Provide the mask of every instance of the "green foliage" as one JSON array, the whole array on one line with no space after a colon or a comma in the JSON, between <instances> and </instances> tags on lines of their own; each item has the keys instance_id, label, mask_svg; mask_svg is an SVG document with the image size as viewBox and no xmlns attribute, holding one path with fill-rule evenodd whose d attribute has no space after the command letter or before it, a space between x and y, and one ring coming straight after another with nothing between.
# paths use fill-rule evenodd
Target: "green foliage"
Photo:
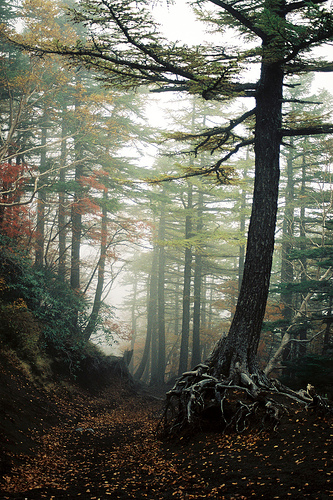
<instances>
[{"instance_id":1,"label":"green foliage","mask_svg":"<svg viewBox=\"0 0 333 500\"><path fill-rule=\"evenodd\" d=\"M0 312L1 316L0 331L0 342L15 350L20 358L23 359L35 360L37 354L39 350L39 342L41 333L41 329L39 323L33 315L27 308L25 302L21 299L8 304L0 303ZM3 281L1 279L1 285L3 285Z\"/></svg>"},{"instance_id":2,"label":"green foliage","mask_svg":"<svg viewBox=\"0 0 333 500\"><path fill-rule=\"evenodd\" d=\"M287 370L288 375L281 376L281 382L297 389L300 387L306 387L309 382L315 387L317 392L323 395L330 391L333 385L333 355L323 356L311 354L311 355L304 356L292 361L286 361L283 363Z\"/></svg>"},{"instance_id":3,"label":"green foliage","mask_svg":"<svg viewBox=\"0 0 333 500\"><path fill-rule=\"evenodd\" d=\"M289 326L287 321L282 318L274 321L264 321L262 327L262 332L277 332L281 331L288 326Z\"/></svg>"},{"instance_id":4,"label":"green foliage","mask_svg":"<svg viewBox=\"0 0 333 500\"><path fill-rule=\"evenodd\" d=\"M85 311L87 304L82 296L75 293L68 284L61 281L54 272L48 269L38 269L33 267L28 255L11 245L9 240L1 237L0 242L0 294L1 308L6 320L2 325L1 334L1 339L15 348L30 351L35 343L57 356L63 357L73 364L73 359L79 359L84 342L81 333L82 323L85 319ZM73 311L79 311L79 322L73 317Z\"/></svg>"}]
</instances>

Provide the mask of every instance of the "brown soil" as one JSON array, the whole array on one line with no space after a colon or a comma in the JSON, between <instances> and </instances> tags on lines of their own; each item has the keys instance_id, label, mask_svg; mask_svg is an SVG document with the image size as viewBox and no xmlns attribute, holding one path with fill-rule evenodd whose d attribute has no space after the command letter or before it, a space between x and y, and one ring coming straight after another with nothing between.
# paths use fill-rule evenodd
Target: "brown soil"
<instances>
[{"instance_id":1,"label":"brown soil","mask_svg":"<svg viewBox=\"0 0 333 500\"><path fill-rule=\"evenodd\" d=\"M309 412L301 412L286 416L277 431L259 434L254 431L239 435L208 431L174 441L164 441L155 433L163 402L148 394L135 394L121 378L97 396L77 387L38 388L18 367L14 368L8 358L1 357L0 390L1 417L0 426L0 442L3 452L0 462L2 477L0 481L0 499L45 499L113 499L253 499L258 498L269 499L333 499L332 443L333 433L332 421Z\"/></svg>"}]
</instances>

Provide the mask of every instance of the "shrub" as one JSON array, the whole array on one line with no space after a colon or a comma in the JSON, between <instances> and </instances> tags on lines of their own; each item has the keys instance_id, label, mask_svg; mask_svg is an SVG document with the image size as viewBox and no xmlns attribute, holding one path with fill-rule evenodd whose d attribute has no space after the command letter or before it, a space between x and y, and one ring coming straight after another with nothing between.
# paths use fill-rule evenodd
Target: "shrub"
<instances>
[{"instance_id":1,"label":"shrub","mask_svg":"<svg viewBox=\"0 0 333 500\"><path fill-rule=\"evenodd\" d=\"M34 267L27 253L18 248L7 238L0 236L0 300L3 317L6 318L1 327L1 337L4 341L22 351L29 351L37 341L46 350L66 360L73 367L78 363L84 343L82 332L82 325L86 319L85 312L88 304L82 296L74 292L67 283L60 281L56 273L49 269L38 269Z\"/></svg>"},{"instance_id":2,"label":"shrub","mask_svg":"<svg viewBox=\"0 0 333 500\"><path fill-rule=\"evenodd\" d=\"M41 336L41 329L39 323L34 316L28 309L22 298L9 304L0 303L0 310L1 317L0 328L0 338L3 343L14 349L18 354L20 358L34 360L39 348L39 343Z\"/></svg>"}]
</instances>

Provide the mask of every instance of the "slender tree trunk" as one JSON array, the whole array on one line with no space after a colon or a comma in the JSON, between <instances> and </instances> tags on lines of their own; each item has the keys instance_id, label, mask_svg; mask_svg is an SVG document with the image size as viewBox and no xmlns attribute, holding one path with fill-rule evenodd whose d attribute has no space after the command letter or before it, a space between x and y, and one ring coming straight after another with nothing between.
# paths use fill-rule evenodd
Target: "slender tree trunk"
<instances>
[{"instance_id":1,"label":"slender tree trunk","mask_svg":"<svg viewBox=\"0 0 333 500\"><path fill-rule=\"evenodd\" d=\"M193 318L193 334L192 357L191 364L193 368L201 362L201 351L200 330L201 308L202 261L202 249L197 246L195 253L194 274L193 297L194 295ZM197 219L197 226L196 230L198 235L201 234L203 227L203 221L202 217L203 211L203 192L199 190L198 196Z\"/></svg>"},{"instance_id":2,"label":"slender tree trunk","mask_svg":"<svg viewBox=\"0 0 333 500\"><path fill-rule=\"evenodd\" d=\"M193 195L191 182L189 183L188 188L187 213L185 223L185 236L186 244L185 253L184 274L183 297L182 331L180 352L179 367L178 374L180 375L187 370L189 349L190 302L191 282L192 251L190 242L190 238L192 233L192 195Z\"/></svg>"},{"instance_id":3,"label":"slender tree trunk","mask_svg":"<svg viewBox=\"0 0 333 500\"><path fill-rule=\"evenodd\" d=\"M247 248L243 278L236 309L229 333L225 340L221 339L210 359L213 372L217 375L232 376L235 367L240 367L245 371L251 373L258 373L256 356L268 294L274 246L280 169L279 164L281 133L280 135L282 97L283 71L279 63L270 62L270 55L265 56L267 47L263 46L263 60L261 70L261 76L256 98L255 153L255 178L252 210L249 227Z\"/></svg>"},{"instance_id":4,"label":"slender tree trunk","mask_svg":"<svg viewBox=\"0 0 333 500\"><path fill-rule=\"evenodd\" d=\"M153 252L153 258L151 271L149 283L148 306L147 308L148 312L147 317L147 332L143 355L140 363L135 373L134 378L141 379L149 362L149 354L151 351L151 347L153 336L154 334L156 338L156 327L157 319L156 321L157 311L157 277L158 255L158 248L156 247ZM157 367L157 360L155 355L154 366L155 371L155 364ZM153 370L153 362L152 364L152 372Z\"/></svg>"},{"instance_id":5,"label":"slender tree trunk","mask_svg":"<svg viewBox=\"0 0 333 500\"><path fill-rule=\"evenodd\" d=\"M202 279L202 283L201 302L202 303L201 308L201 318L200 322L202 331L206 331L207 329L207 280L206 275L203 275ZM201 358L202 360L206 360L207 356L207 342L202 341L201 344Z\"/></svg>"},{"instance_id":6,"label":"slender tree trunk","mask_svg":"<svg viewBox=\"0 0 333 500\"><path fill-rule=\"evenodd\" d=\"M300 239L300 251L302 252L306 250L306 222L305 209L305 205L306 204L302 203L300 213L300 223L299 227ZM306 194L306 161L305 154L303 154L302 159L302 174L301 191L300 193L301 199L304 199ZM307 267L307 259L305 255L301 255L300 262L302 267L301 272L301 282L307 281L307 275L306 271ZM302 300L305 298L302 296Z\"/></svg>"},{"instance_id":7,"label":"slender tree trunk","mask_svg":"<svg viewBox=\"0 0 333 500\"><path fill-rule=\"evenodd\" d=\"M65 138L66 134L65 116L64 116L66 107L64 107L62 111L63 115L62 120L62 139L61 146L60 167L59 179L60 187L58 197L58 220L59 242L59 250L58 271L58 275L60 280L65 281L66 275L66 219L65 196L65 186L66 176L64 166L65 166L66 158L67 146Z\"/></svg>"},{"instance_id":8,"label":"slender tree trunk","mask_svg":"<svg viewBox=\"0 0 333 500\"><path fill-rule=\"evenodd\" d=\"M82 228L82 203L83 193L81 183L84 168L83 165L83 148L82 139L79 132L74 137L74 142L75 160L76 164L75 169L75 186L74 197L71 209L72 241L71 242L71 265L70 280L71 288L79 294L80 292L80 257ZM82 120L80 116L81 101L80 92L80 75L77 76L77 91L78 95L75 100L75 115L78 125L77 130L80 130L80 125L82 125ZM78 311L73 311L73 326L77 328L78 320Z\"/></svg>"},{"instance_id":9,"label":"slender tree trunk","mask_svg":"<svg viewBox=\"0 0 333 500\"><path fill-rule=\"evenodd\" d=\"M330 333L331 327L331 323L333 323L329 320L327 320L324 336L322 355L326 355L329 348ZM331 295L329 298L329 303L327 311L327 317L331 319L332 312L332 308L333 300Z\"/></svg>"},{"instance_id":10,"label":"slender tree trunk","mask_svg":"<svg viewBox=\"0 0 333 500\"><path fill-rule=\"evenodd\" d=\"M150 381L150 385L156 385L158 380L158 337L157 306L157 294L154 300L155 304L154 305L155 308L154 311L154 315L152 319L151 344L151 366ZM157 293L157 285L155 292ZM157 284L157 279L156 281L156 286Z\"/></svg>"},{"instance_id":11,"label":"slender tree trunk","mask_svg":"<svg viewBox=\"0 0 333 500\"><path fill-rule=\"evenodd\" d=\"M106 256L107 248L107 211L106 204L104 202L102 207L101 228L100 255L98 263L97 282L94 298L93 307L89 319L88 323L84 331L84 337L85 341L88 341L95 330L97 325L98 321L99 314L102 303L102 297L104 285L105 269ZM107 192L103 191L103 198L106 203L107 199Z\"/></svg>"},{"instance_id":12,"label":"slender tree trunk","mask_svg":"<svg viewBox=\"0 0 333 500\"><path fill-rule=\"evenodd\" d=\"M37 206L37 216L36 235L35 258L35 266L41 268L43 267L44 261L45 227L45 219L46 197L45 189L41 189L38 191ZM39 169L40 173L44 173L46 169L46 152L47 130L45 123L43 123L41 131L41 144L40 165ZM46 122L46 112L44 112L43 122ZM45 182L45 176L42 181Z\"/></svg>"},{"instance_id":13,"label":"slender tree trunk","mask_svg":"<svg viewBox=\"0 0 333 500\"><path fill-rule=\"evenodd\" d=\"M212 329L213 319L213 308L212 310L213 302L213 291L215 283L214 277L212 277L210 282L209 297L208 317L208 329L210 330Z\"/></svg>"},{"instance_id":14,"label":"slender tree trunk","mask_svg":"<svg viewBox=\"0 0 333 500\"><path fill-rule=\"evenodd\" d=\"M179 298L180 290L180 278L179 273L180 269L178 264L176 272L176 281L174 291L174 335L177 336L179 335L180 313L180 302Z\"/></svg>"},{"instance_id":15,"label":"slender tree trunk","mask_svg":"<svg viewBox=\"0 0 333 500\"><path fill-rule=\"evenodd\" d=\"M75 168L74 181L75 179L75 188L72 205L71 206L71 226L72 232L71 239L70 284L72 289L79 295L81 286L80 277L80 259L82 228L82 204L83 192L81 184L84 169L83 162L83 146L82 139L80 136L80 131L82 124L82 120L80 114L81 110L80 81L81 83L80 74L77 77L77 96L75 100L75 115L77 126L77 132L74 136ZM71 321L73 329L78 329L79 310L73 308Z\"/></svg>"},{"instance_id":16,"label":"slender tree trunk","mask_svg":"<svg viewBox=\"0 0 333 500\"><path fill-rule=\"evenodd\" d=\"M165 265L166 261L165 256L165 248L164 244L165 236L165 203L162 204L159 226L158 241L159 239L159 253L158 276L158 362L157 379L156 381L158 385L163 385L165 377L166 358L165 345Z\"/></svg>"},{"instance_id":17,"label":"slender tree trunk","mask_svg":"<svg viewBox=\"0 0 333 500\"><path fill-rule=\"evenodd\" d=\"M80 181L83 173L83 169L82 165L78 165L75 170L76 191L74 195L74 201L72 205L71 211L72 233L71 262L71 280L70 280L72 289L79 292L80 288L80 252L81 246L82 224L81 202L81 198Z\"/></svg>"},{"instance_id":18,"label":"slender tree trunk","mask_svg":"<svg viewBox=\"0 0 333 500\"><path fill-rule=\"evenodd\" d=\"M287 183L285 195L285 207L282 231L282 248L281 255L282 259L281 266L281 280L282 284L292 283L293 279L293 266L289 256L293 246L292 241L294 234L294 186L293 163L293 154L294 142L291 138L288 148L287 167ZM281 293L281 300L284 305L283 316L287 322L291 322L293 315L293 295L291 291L287 290Z\"/></svg>"},{"instance_id":19,"label":"slender tree trunk","mask_svg":"<svg viewBox=\"0 0 333 500\"><path fill-rule=\"evenodd\" d=\"M240 222L240 237L244 239L245 233L245 224L246 220L245 216L246 202L246 190L242 187L241 195L241 199ZM240 292L242 281L243 274L244 270L245 254L245 244L242 242L239 248L238 271L238 292Z\"/></svg>"},{"instance_id":20,"label":"slender tree trunk","mask_svg":"<svg viewBox=\"0 0 333 500\"><path fill-rule=\"evenodd\" d=\"M132 329L131 345L130 349L133 353L129 366L130 373L133 373L133 368L134 352L135 342L137 334L137 318L136 314L137 300L138 278L136 274L134 274L133 287L133 298L131 306L131 331Z\"/></svg>"},{"instance_id":21,"label":"slender tree trunk","mask_svg":"<svg viewBox=\"0 0 333 500\"><path fill-rule=\"evenodd\" d=\"M285 197L285 208L282 231L282 250L281 255L282 259L281 268L281 283L284 284L292 283L293 279L293 265L289 257L290 252L292 249L292 239L294 235L294 210L293 206L294 202L294 186L293 169L294 141L292 137L289 144L289 148L287 160L287 183ZM293 308L293 293L288 289L281 293L281 300L284 306L283 313L284 319L290 324L293 318L294 313ZM286 345L281 357L285 361L289 359L295 346L291 343ZM288 368L283 368L283 375L290 376L291 372Z\"/></svg>"},{"instance_id":22,"label":"slender tree trunk","mask_svg":"<svg viewBox=\"0 0 333 500\"><path fill-rule=\"evenodd\" d=\"M306 240L306 219L305 208L304 204L302 204L300 216L300 248L302 252L305 251L307 245ZM306 157L303 153L302 160L302 178L301 197L305 199L306 189L306 182L307 168ZM301 280L303 283L307 281L307 259L305 255L303 255L300 260L302 265ZM298 352L294 354L297 355L305 356L307 348L306 343L293 347L298 348ZM305 324L300 331L300 340L307 340L307 328ZM302 295L302 300L304 300L304 295Z\"/></svg>"}]
</instances>

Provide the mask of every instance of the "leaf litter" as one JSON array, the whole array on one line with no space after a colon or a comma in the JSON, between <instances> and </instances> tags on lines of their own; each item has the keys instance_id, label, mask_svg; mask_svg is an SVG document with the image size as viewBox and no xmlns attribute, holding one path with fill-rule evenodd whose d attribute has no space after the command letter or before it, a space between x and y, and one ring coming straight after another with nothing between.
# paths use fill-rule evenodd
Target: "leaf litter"
<instances>
[{"instance_id":1,"label":"leaf litter","mask_svg":"<svg viewBox=\"0 0 333 500\"><path fill-rule=\"evenodd\" d=\"M17 446L4 448L9 467L5 467L0 483L0 495L3 500L80 499L98 500L107 499L179 499L183 500L212 499L242 499L263 498L282 499L286 498L320 500L332 498L332 446L333 430L332 421L309 412L288 416L276 432L248 432L243 434L201 431L191 436L181 436L177 439L163 440L156 432L164 401L151 397L148 393L138 393L119 387L113 387L96 396L77 387L74 392L55 390L50 393L38 393L38 406L45 409L38 414L42 425L16 430ZM28 405L36 405L36 394L26 397L30 387L25 387L25 396L20 405L20 412L28 411ZM28 433L31 446L20 448ZM54 419L47 419L51 407Z\"/></svg>"}]
</instances>

